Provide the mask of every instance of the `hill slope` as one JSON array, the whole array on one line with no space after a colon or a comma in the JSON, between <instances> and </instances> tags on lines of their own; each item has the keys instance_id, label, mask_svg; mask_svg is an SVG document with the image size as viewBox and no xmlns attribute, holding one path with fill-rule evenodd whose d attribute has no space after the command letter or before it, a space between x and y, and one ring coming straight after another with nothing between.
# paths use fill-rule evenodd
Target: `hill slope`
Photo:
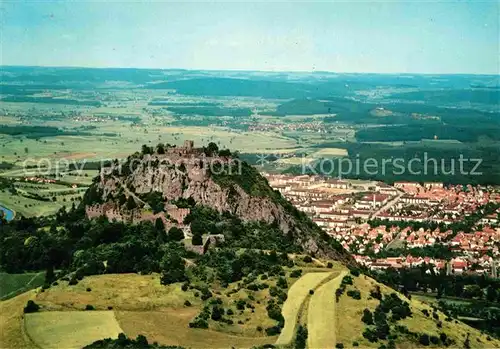
<instances>
[{"instance_id":1,"label":"hill slope","mask_svg":"<svg viewBox=\"0 0 500 349\"><path fill-rule=\"evenodd\" d=\"M321 257L330 258L340 261L346 265L355 265L354 260L337 242L330 238L303 213L296 209L277 192L272 189L264 178L252 167L236 158L216 155L218 150L208 151L203 149L169 148L164 154L154 150L133 154L125 164L115 164L96 180L86 193L84 201L89 216L105 215L110 219L138 221L161 217L168 226L183 222L176 222L168 217L169 212L164 205L179 206L179 202L191 201L195 205L207 207L227 216L234 217L244 222L260 222L279 229L286 238L298 246L302 251ZM147 210L153 206L153 216ZM167 215L161 214L165 210Z\"/></svg>"}]
</instances>

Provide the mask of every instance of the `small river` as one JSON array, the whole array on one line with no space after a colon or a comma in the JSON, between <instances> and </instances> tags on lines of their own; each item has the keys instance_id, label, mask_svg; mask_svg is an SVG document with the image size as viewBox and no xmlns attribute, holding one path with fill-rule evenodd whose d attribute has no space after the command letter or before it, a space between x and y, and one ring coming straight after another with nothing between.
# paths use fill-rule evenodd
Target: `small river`
<instances>
[{"instance_id":1,"label":"small river","mask_svg":"<svg viewBox=\"0 0 500 349\"><path fill-rule=\"evenodd\" d=\"M11 210L7 208L0 205L0 211L2 211L2 214L4 218L8 221L12 220L14 217L14 212Z\"/></svg>"}]
</instances>

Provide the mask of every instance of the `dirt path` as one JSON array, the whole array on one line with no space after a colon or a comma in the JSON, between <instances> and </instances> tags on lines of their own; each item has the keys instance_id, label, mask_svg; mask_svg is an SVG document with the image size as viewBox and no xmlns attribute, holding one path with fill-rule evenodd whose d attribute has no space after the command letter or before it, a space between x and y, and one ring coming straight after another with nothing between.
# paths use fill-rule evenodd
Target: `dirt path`
<instances>
[{"instance_id":1,"label":"dirt path","mask_svg":"<svg viewBox=\"0 0 500 349\"><path fill-rule=\"evenodd\" d=\"M347 271L342 271L339 276L323 285L316 290L309 303L307 324L308 332L308 338L307 343L309 349L324 348L334 348L336 344L336 323L337 319L336 314L336 308L335 291L340 285L342 279L347 273Z\"/></svg>"}]
</instances>

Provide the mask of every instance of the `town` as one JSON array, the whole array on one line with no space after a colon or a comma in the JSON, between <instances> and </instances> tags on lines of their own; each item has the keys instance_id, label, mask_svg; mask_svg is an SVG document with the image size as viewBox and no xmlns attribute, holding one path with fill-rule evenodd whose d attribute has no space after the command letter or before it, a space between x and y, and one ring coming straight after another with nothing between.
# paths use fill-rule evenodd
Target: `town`
<instances>
[{"instance_id":1,"label":"town","mask_svg":"<svg viewBox=\"0 0 500 349\"><path fill-rule=\"evenodd\" d=\"M281 193L300 210L308 214L315 223L336 240L361 264L373 270L412 268L425 264L437 271L442 270L448 273L465 273L488 274L497 278L497 269L500 256L500 191L498 187L488 186L451 185L435 182L422 183L412 182L396 182L392 185L379 182L328 178L320 176L275 174L263 173L273 188ZM428 253L430 249L439 253Z\"/></svg>"}]
</instances>

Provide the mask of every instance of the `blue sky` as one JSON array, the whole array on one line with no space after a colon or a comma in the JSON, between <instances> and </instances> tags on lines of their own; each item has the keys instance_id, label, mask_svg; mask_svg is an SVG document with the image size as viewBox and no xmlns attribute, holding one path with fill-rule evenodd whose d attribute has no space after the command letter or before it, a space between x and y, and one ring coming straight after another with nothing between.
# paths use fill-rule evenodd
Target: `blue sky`
<instances>
[{"instance_id":1,"label":"blue sky","mask_svg":"<svg viewBox=\"0 0 500 349\"><path fill-rule=\"evenodd\" d=\"M499 2L459 1L436 2L420 0L401 2L394 1L306 2L241 2L221 3L205 2L189 3L133 1L92 2L72 1L3 1L1 5L1 65L16 65L173 68L206 69L269 70L398 73L453 73L500 74Z\"/></svg>"}]
</instances>

